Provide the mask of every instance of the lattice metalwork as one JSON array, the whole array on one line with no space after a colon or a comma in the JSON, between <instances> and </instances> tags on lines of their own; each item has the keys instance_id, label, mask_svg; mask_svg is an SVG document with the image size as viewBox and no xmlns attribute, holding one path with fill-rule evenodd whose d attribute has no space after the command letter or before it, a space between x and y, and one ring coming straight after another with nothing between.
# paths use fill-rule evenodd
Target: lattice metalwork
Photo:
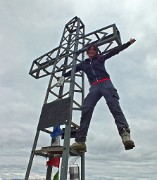
<instances>
[{"instance_id":1,"label":"lattice metalwork","mask_svg":"<svg viewBox=\"0 0 157 180\"><path fill-rule=\"evenodd\" d=\"M86 51L87 46L92 43L94 43L102 49L99 53L101 54L105 54L105 53L110 51L119 45L121 45L121 42L120 33L117 28L115 24L113 24L108 26L97 30L85 35L81 34L79 35L78 39L80 42L83 38L84 42L84 44L83 48L80 48L80 46L76 52L78 54L79 54ZM34 60L31 68L29 73L35 78L37 79L51 74L51 70L52 66L56 61L58 62L63 60L65 58L70 57L73 55L74 51L70 50L66 51L68 50L63 46L67 44L68 38L68 36L64 36L63 40L64 42L62 46L59 46L51 51L38 58ZM72 67L70 63L66 66L59 66L57 70L56 68L56 72L61 71L65 68L67 69ZM75 42L76 38L75 40L72 36L71 41L71 47L74 46ZM59 50L61 52L59 56L56 55ZM67 27L66 25L66 31L69 31L68 25ZM69 30L72 31L73 32L77 30L75 28L74 30ZM50 71L48 68L51 66ZM84 25L80 26L83 27L83 26Z\"/></svg>"}]
</instances>

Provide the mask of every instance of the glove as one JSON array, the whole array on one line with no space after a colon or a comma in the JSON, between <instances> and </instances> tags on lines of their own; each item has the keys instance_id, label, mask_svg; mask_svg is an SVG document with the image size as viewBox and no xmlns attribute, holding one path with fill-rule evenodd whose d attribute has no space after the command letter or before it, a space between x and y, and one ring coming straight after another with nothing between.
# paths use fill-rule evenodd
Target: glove
<instances>
[{"instance_id":1,"label":"glove","mask_svg":"<svg viewBox=\"0 0 157 180\"><path fill-rule=\"evenodd\" d=\"M64 76L61 76L58 80L56 87L60 87L63 86L65 78Z\"/></svg>"}]
</instances>

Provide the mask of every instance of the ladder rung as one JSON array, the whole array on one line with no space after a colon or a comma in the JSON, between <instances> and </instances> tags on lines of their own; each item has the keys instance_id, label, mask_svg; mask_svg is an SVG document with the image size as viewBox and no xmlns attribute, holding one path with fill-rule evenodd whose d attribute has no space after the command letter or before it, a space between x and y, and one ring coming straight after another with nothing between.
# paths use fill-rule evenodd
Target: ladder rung
<instances>
[{"instance_id":1,"label":"ladder rung","mask_svg":"<svg viewBox=\"0 0 157 180\"><path fill-rule=\"evenodd\" d=\"M59 151L63 151L63 146L50 146L46 147L43 147L40 149L44 152L52 152Z\"/></svg>"},{"instance_id":2,"label":"ladder rung","mask_svg":"<svg viewBox=\"0 0 157 180\"><path fill-rule=\"evenodd\" d=\"M40 150L36 150L35 153L35 155L40 156L42 156L46 158L50 156L49 155L44 153L40 153L42 152Z\"/></svg>"},{"instance_id":3,"label":"ladder rung","mask_svg":"<svg viewBox=\"0 0 157 180\"><path fill-rule=\"evenodd\" d=\"M52 132L46 129L42 129L40 130L49 134L53 133Z\"/></svg>"},{"instance_id":4,"label":"ladder rung","mask_svg":"<svg viewBox=\"0 0 157 180\"><path fill-rule=\"evenodd\" d=\"M51 154L62 154L63 150L63 146L49 146L47 147L43 147L39 150L35 150L35 154L38 154L43 153L41 154L45 153L48 154L46 153Z\"/></svg>"},{"instance_id":5,"label":"ladder rung","mask_svg":"<svg viewBox=\"0 0 157 180\"><path fill-rule=\"evenodd\" d=\"M63 150L63 146L49 146L47 147L43 147L39 150L35 150L35 155L43 156L44 157L48 157L52 155L53 154L62 154ZM74 150L70 150L69 154L72 156L80 156L84 153L79 153L78 151Z\"/></svg>"},{"instance_id":6,"label":"ladder rung","mask_svg":"<svg viewBox=\"0 0 157 180\"><path fill-rule=\"evenodd\" d=\"M82 93L82 90L74 90L74 92Z\"/></svg>"},{"instance_id":7,"label":"ladder rung","mask_svg":"<svg viewBox=\"0 0 157 180\"><path fill-rule=\"evenodd\" d=\"M77 110L81 111L83 109L79 108L72 108L72 110Z\"/></svg>"},{"instance_id":8,"label":"ladder rung","mask_svg":"<svg viewBox=\"0 0 157 180\"><path fill-rule=\"evenodd\" d=\"M70 123L74 126L74 127L79 128L80 126L73 122Z\"/></svg>"}]
</instances>

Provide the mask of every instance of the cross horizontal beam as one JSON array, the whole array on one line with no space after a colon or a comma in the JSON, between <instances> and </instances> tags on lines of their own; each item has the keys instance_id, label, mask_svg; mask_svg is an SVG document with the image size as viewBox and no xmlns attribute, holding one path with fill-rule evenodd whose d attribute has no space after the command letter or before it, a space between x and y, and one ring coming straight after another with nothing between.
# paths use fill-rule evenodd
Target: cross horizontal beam
<instances>
[{"instance_id":1,"label":"cross horizontal beam","mask_svg":"<svg viewBox=\"0 0 157 180\"><path fill-rule=\"evenodd\" d=\"M95 43L98 47L103 46L105 46L104 47L103 51L100 50L99 54L104 54L112 50L118 46L119 46L123 43L121 43L120 34L115 24L112 24L108 26L97 30L88 34L84 35L83 35L77 39L75 39L70 43L74 44L76 40L84 39L85 40L85 44L83 48L78 50L75 52L71 50L72 51L67 51L66 47L67 43L66 42L61 46L59 46L41 56L33 61L31 68L29 72L30 75L37 79L44 77L51 74L53 64L56 63L60 62L62 60L71 56L75 53L78 55L86 51L88 45L92 44L90 43ZM61 52L58 56L56 55L59 50ZM59 69L60 72L63 69ZM112 44L114 44L113 48L112 45ZM67 39L67 37L64 38Z\"/></svg>"}]
</instances>

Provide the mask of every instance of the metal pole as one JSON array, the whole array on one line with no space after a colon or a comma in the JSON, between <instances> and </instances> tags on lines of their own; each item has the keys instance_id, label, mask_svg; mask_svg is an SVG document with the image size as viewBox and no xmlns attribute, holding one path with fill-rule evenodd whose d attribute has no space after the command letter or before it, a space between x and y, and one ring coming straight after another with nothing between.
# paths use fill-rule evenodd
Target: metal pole
<instances>
[{"instance_id":1,"label":"metal pole","mask_svg":"<svg viewBox=\"0 0 157 180\"><path fill-rule=\"evenodd\" d=\"M60 180L65 180L67 179L68 165L69 152L70 140L71 129L72 113L73 98L74 94L74 87L75 77L76 61L77 56L74 52L73 60L73 68L71 74L71 78L70 91L71 103L70 112L71 110L70 115L69 122L68 120L66 126L65 130L65 134L64 145L63 144L64 148L63 153L62 155L62 159L61 170ZM76 33L76 37L74 38L78 39L80 25L80 19L77 20L79 20L77 26ZM78 47L78 40L75 41L75 46L74 51L75 52L77 51Z\"/></svg>"},{"instance_id":2,"label":"metal pole","mask_svg":"<svg viewBox=\"0 0 157 180\"><path fill-rule=\"evenodd\" d=\"M81 155L81 180L85 180L85 153Z\"/></svg>"},{"instance_id":3,"label":"metal pole","mask_svg":"<svg viewBox=\"0 0 157 180\"><path fill-rule=\"evenodd\" d=\"M27 169L25 177L25 180L28 180L29 179L30 171L31 169L34 156L35 148L36 150L37 143L39 136L40 131L38 130L37 129L36 135L34 140L34 144L33 145L31 154Z\"/></svg>"}]
</instances>

